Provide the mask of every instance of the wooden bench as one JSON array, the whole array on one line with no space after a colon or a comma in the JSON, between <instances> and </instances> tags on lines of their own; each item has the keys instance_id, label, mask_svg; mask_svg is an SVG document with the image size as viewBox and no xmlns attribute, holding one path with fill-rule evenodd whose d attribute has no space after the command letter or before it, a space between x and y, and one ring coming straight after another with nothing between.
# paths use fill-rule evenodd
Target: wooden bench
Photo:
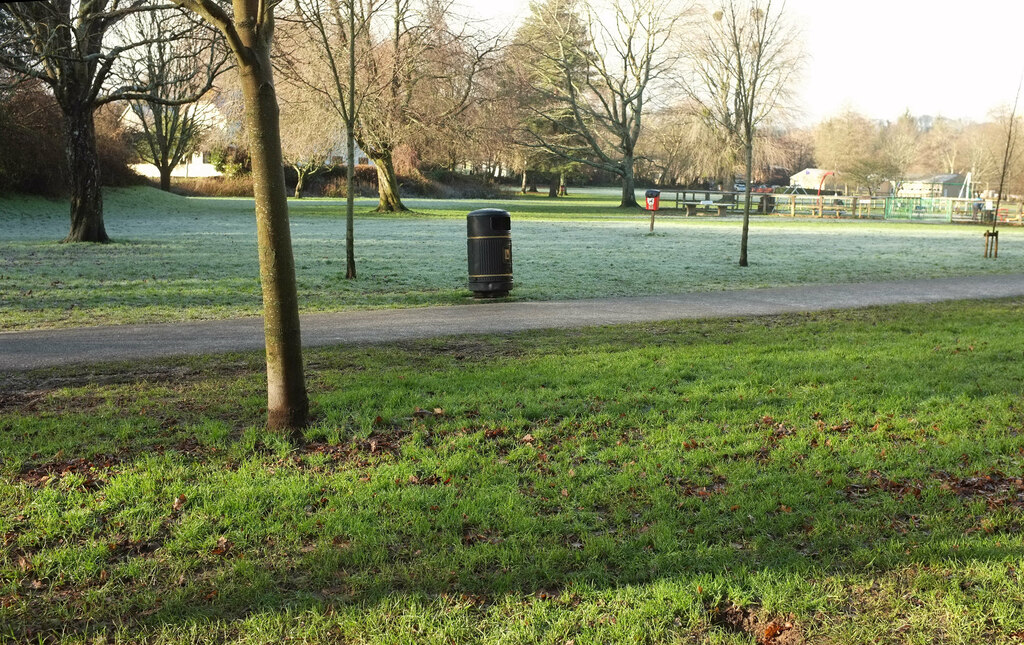
<instances>
[{"instance_id":1,"label":"wooden bench","mask_svg":"<svg viewBox=\"0 0 1024 645\"><path fill-rule=\"evenodd\" d=\"M686 216L696 216L699 207L703 211L710 211L710 207L715 207L717 210L717 216L725 216L729 205L728 203L715 202L708 200L698 202L685 202Z\"/></svg>"}]
</instances>

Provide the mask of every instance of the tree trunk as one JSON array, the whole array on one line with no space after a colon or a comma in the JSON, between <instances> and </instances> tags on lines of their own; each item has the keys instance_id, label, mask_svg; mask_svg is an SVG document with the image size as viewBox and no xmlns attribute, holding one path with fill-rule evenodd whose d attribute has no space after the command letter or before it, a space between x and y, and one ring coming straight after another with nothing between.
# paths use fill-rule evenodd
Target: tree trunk
<instances>
[{"instance_id":1,"label":"tree trunk","mask_svg":"<svg viewBox=\"0 0 1024 645\"><path fill-rule=\"evenodd\" d=\"M354 153L355 149L354 130L354 123L349 123L346 127L346 146L347 150L346 177L346 279L356 279L356 267L354 255L354 210L355 174Z\"/></svg>"},{"instance_id":2,"label":"tree trunk","mask_svg":"<svg viewBox=\"0 0 1024 645\"><path fill-rule=\"evenodd\" d=\"M635 182L633 170L633 159L632 155L626 155L623 160L622 188L620 208L635 208L639 206L636 200L635 193Z\"/></svg>"},{"instance_id":3,"label":"tree trunk","mask_svg":"<svg viewBox=\"0 0 1024 645\"><path fill-rule=\"evenodd\" d=\"M160 189L168 192L170 191L171 183L171 176L172 168L168 167L159 167L160 179Z\"/></svg>"},{"instance_id":4,"label":"tree trunk","mask_svg":"<svg viewBox=\"0 0 1024 645\"><path fill-rule=\"evenodd\" d=\"M302 199L302 193L304 186L305 174L296 167L297 179L293 197L296 199Z\"/></svg>"},{"instance_id":5,"label":"tree trunk","mask_svg":"<svg viewBox=\"0 0 1024 645\"><path fill-rule=\"evenodd\" d=\"M356 268L354 254L354 232L355 154L355 128L357 122L355 100L356 90L355 86L356 70L355 56L356 40L355 5L353 1L348 6L348 72L347 109L345 110L346 148L347 159L346 164L346 279L356 279Z\"/></svg>"},{"instance_id":6,"label":"tree trunk","mask_svg":"<svg viewBox=\"0 0 1024 645\"><path fill-rule=\"evenodd\" d=\"M245 106L245 124L251 152L261 284L263 293L268 395L268 426L272 429L299 429L308 423L308 399L304 378L296 280L289 225L287 198L280 141L278 105L274 89L268 42L264 45L262 40L249 29L241 28L241 32L251 54L248 61L240 62L239 69Z\"/></svg>"},{"instance_id":7,"label":"tree trunk","mask_svg":"<svg viewBox=\"0 0 1024 645\"><path fill-rule=\"evenodd\" d=\"M528 171L524 170L522 174L522 178L521 191L522 195L527 193L528 176Z\"/></svg>"},{"instance_id":8,"label":"tree trunk","mask_svg":"<svg viewBox=\"0 0 1024 645\"><path fill-rule=\"evenodd\" d=\"M392 152L388 151L378 156L373 158L377 173L378 183L379 202L376 212L400 212L408 210L400 198L397 174L394 168Z\"/></svg>"},{"instance_id":9,"label":"tree trunk","mask_svg":"<svg viewBox=\"0 0 1024 645\"><path fill-rule=\"evenodd\" d=\"M751 206L751 184L753 160L753 146L749 144L745 146L745 176L744 205L739 266L744 267L748 267L748 256L747 252L750 210Z\"/></svg>"},{"instance_id":10,"label":"tree trunk","mask_svg":"<svg viewBox=\"0 0 1024 645\"><path fill-rule=\"evenodd\" d=\"M104 224L102 195L100 185L99 161L97 152L93 114L91 110L72 106L65 114L65 121L68 164L71 186L71 198L70 209L71 229L64 242L95 242L104 243L109 241Z\"/></svg>"},{"instance_id":11,"label":"tree trunk","mask_svg":"<svg viewBox=\"0 0 1024 645\"><path fill-rule=\"evenodd\" d=\"M567 194L566 179L566 175L564 171L560 173L559 180L559 196L566 196Z\"/></svg>"},{"instance_id":12,"label":"tree trunk","mask_svg":"<svg viewBox=\"0 0 1024 645\"><path fill-rule=\"evenodd\" d=\"M559 176L556 174L552 174L549 186L548 198L557 198L559 195Z\"/></svg>"}]
</instances>

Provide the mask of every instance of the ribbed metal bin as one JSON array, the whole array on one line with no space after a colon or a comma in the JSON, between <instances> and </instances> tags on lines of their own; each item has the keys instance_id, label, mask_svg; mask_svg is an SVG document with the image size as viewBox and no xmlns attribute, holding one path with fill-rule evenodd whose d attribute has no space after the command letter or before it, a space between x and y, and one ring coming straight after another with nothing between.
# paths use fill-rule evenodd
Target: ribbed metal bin
<instances>
[{"instance_id":1,"label":"ribbed metal bin","mask_svg":"<svg viewBox=\"0 0 1024 645\"><path fill-rule=\"evenodd\" d=\"M481 209L468 213L467 218L467 249L469 278L468 285L474 296L480 298L506 296L513 287L511 241L510 225L511 217L507 211L499 209Z\"/></svg>"}]
</instances>

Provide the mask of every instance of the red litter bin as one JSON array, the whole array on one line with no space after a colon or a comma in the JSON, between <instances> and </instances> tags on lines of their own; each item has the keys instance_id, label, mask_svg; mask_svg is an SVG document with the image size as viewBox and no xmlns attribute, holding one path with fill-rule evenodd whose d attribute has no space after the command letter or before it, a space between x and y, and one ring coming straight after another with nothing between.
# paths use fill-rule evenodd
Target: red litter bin
<instances>
[{"instance_id":1,"label":"red litter bin","mask_svg":"<svg viewBox=\"0 0 1024 645\"><path fill-rule=\"evenodd\" d=\"M646 204L646 209L652 211L657 211L660 204L660 191L656 190L648 190L645 192Z\"/></svg>"}]
</instances>

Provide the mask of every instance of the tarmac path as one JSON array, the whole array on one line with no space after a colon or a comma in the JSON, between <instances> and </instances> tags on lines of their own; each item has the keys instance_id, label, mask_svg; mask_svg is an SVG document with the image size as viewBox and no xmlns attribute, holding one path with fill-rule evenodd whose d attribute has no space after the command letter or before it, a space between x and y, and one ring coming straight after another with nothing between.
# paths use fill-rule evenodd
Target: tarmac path
<instances>
[{"instance_id":1,"label":"tarmac path","mask_svg":"<svg viewBox=\"0 0 1024 645\"><path fill-rule=\"evenodd\" d=\"M886 282L816 285L689 294L562 301L514 302L478 302L466 305L306 314L301 318L303 346L386 343L396 341L468 334L497 334L539 329L570 328L668 320L749 316L855 308L879 305L1024 296L1024 274ZM13 372L64 365L255 350L264 348L262 318L239 319L4 332L0 334L0 372Z\"/></svg>"}]
</instances>

